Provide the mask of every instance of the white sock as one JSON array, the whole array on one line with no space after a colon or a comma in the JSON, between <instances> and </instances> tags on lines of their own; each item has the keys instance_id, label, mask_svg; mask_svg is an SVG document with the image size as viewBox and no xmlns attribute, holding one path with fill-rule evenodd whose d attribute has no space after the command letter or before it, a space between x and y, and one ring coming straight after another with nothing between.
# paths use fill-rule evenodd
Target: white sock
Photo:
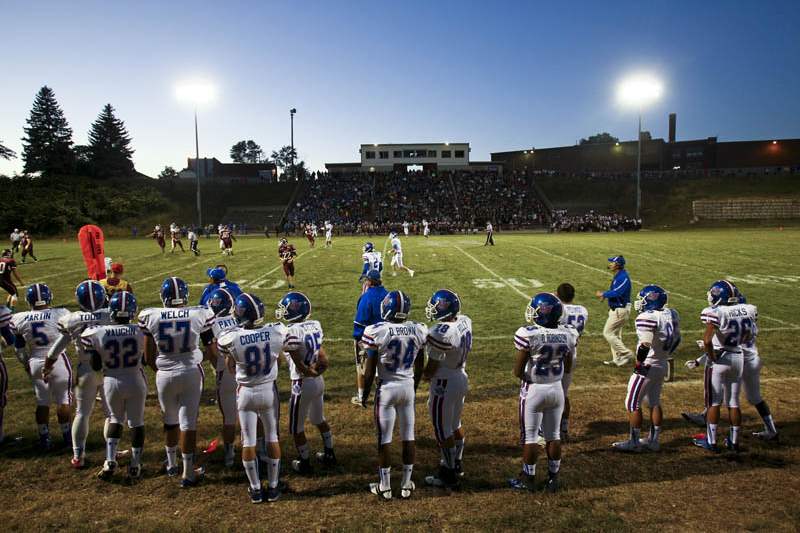
<instances>
[{"instance_id":1,"label":"white sock","mask_svg":"<svg viewBox=\"0 0 800 533\"><path fill-rule=\"evenodd\" d=\"M390 490L391 488L390 479L391 467L387 467L385 468L379 468L380 484L380 490L383 491Z\"/></svg>"},{"instance_id":2,"label":"white sock","mask_svg":"<svg viewBox=\"0 0 800 533\"><path fill-rule=\"evenodd\" d=\"M182 453L183 471L183 479L194 480L195 476L194 468L193 464L194 454L190 453Z\"/></svg>"},{"instance_id":3,"label":"white sock","mask_svg":"<svg viewBox=\"0 0 800 533\"><path fill-rule=\"evenodd\" d=\"M661 428L660 426L656 426L652 425L650 429L650 433L649 440L652 442L657 442L659 438L661 432Z\"/></svg>"},{"instance_id":4,"label":"white sock","mask_svg":"<svg viewBox=\"0 0 800 533\"><path fill-rule=\"evenodd\" d=\"M139 466L141 463L143 451L143 448L139 447L140 448L132 447L131 450L131 460L130 465L134 467Z\"/></svg>"},{"instance_id":5,"label":"white sock","mask_svg":"<svg viewBox=\"0 0 800 533\"><path fill-rule=\"evenodd\" d=\"M71 434L74 448L84 449L85 447L89 426L89 418L77 412L71 426ZM104 430L103 438L107 438L107 434Z\"/></svg>"},{"instance_id":6,"label":"white sock","mask_svg":"<svg viewBox=\"0 0 800 533\"><path fill-rule=\"evenodd\" d=\"M553 474L555 474L559 472L561 460L560 459L558 460L548 460L548 471Z\"/></svg>"},{"instance_id":7,"label":"white sock","mask_svg":"<svg viewBox=\"0 0 800 533\"><path fill-rule=\"evenodd\" d=\"M531 476L535 476L536 467L536 463L532 464L523 463L523 467L522 469L524 474Z\"/></svg>"},{"instance_id":8,"label":"white sock","mask_svg":"<svg viewBox=\"0 0 800 533\"><path fill-rule=\"evenodd\" d=\"M280 459L276 459L268 458L268 482L270 488L275 488L278 486L278 482L280 470Z\"/></svg>"},{"instance_id":9,"label":"white sock","mask_svg":"<svg viewBox=\"0 0 800 533\"><path fill-rule=\"evenodd\" d=\"M83 456L84 452L84 449L80 447L73 447L73 458L75 459L79 459ZM73 443L75 442L74 440Z\"/></svg>"},{"instance_id":10,"label":"white sock","mask_svg":"<svg viewBox=\"0 0 800 533\"><path fill-rule=\"evenodd\" d=\"M408 485L411 481L413 470L414 464L404 464L402 468L402 474L401 487Z\"/></svg>"},{"instance_id":11,"label":"white sock","mask_svg":"<svg viewBox=\"0 0 800 533\"><path fill-rule=\"evenodd\" d=\"M731 426L730 431L730 437L731 441L733 444L737 444L739 439L740 427L741 426Z\"/></svg>"},{"instance_id":12,"label":"white sock","mask_svg":"<svg viewBox=\"0 0 800 533\"><path fill-rule=\"evenodd\" d=\"M332 435L331 431L328 431L320 434L323 440L324 446L327 449L333 449L333 442Z\"/></svg>"},{"instance_id":13,"label":"white sock","mask_svg":"<svg viewBox=\"0 0 800 533\"><path fill-rule=\"evenodd\" d=\"M639 444L640 438L641 428L637 428L631 427L630 430L630 440L635 444Z\"/></svg>"},{"instance_id":14,"label":"white sock","mask_svg":"<svg viewBox=\"0 0 800 533\"><path fill-rule=\"evenodd\" d=\"M177 466L177 446L165 446L167 461L167 467L172 468Z\"/></svg>"},{"instance_id":15,"label":"white sock","mask_svg":"<svg viewBox=\"0 0 800 533\"><path fill-rule=\"evenodd\" d=\"M251 488L258 491L261 487L261 483L258 471L257 464L257 460L252 460L248 461L244 460L242 462Z\"/></svg>"},{"instance_id":16,"label":"white sock","mask_svg":"<svg viewBox=\"0 0 800 533\"><path fill-rule=\"evenodd\" d=\"M106 441L106 460L110 462L116 462L116 453L118 445L120 438L107 438Z\"/></svg>"},{"instance_id":17,"label":"white sock","mask_svg":"<svg viewBox=\"0 0 800 533\"><path fill-rule=\"evenodd\" d=\"M310 455L308 443L302 445L298 445L297 448L300 458L304 460L308 460Z\"/></svg>"},{"instance_id":18,"label":"white sock","mask_svg":"<svg viewBox=\"0 0 800 533\"><path fill-rule=\"evenodd\" d=\"M358 388L357 390L357 394L359 399L363 398L363 394L364 390L363 388Z\"/></svg>"},{"instance_id":19,"label":"white sock","mask_svg":"<svg viewBox=\"0 0 800 533\"><path fill-rule=\"evenodd\" d=\"M716 444L717 424L707 423L707 442L712 445Z\"/></svg>"},{"instance_id":20,"label":"white sock","mask_svg":"<svg viewBox=\"0 0 800 533\"><path fill-rule=\"evenodd\" d=\"M456 459L458 460L462 460L463 453L465 444L465 439L461 439L461 440L456 439L455 441L456 455Z\"/></svg>"}]
</instances>

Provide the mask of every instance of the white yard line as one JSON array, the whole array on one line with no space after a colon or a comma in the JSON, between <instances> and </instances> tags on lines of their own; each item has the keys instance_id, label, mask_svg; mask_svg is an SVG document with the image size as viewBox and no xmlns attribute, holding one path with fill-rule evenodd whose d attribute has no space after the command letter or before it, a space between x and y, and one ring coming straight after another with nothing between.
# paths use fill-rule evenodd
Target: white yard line
<instances>
[{"instance_id":1,"label":"white yard line","mask_svg":"<svg viewBox=\"0 0 800 533\"><path fill-rule=\"evenodd\" d=\"M523 292L496 273L490 269L480 261L476 258L458 246L453 247L458 250L465 255L491 275L521 296L526 300L530 301L531 297Z\"/></svg>"}]
</instances>

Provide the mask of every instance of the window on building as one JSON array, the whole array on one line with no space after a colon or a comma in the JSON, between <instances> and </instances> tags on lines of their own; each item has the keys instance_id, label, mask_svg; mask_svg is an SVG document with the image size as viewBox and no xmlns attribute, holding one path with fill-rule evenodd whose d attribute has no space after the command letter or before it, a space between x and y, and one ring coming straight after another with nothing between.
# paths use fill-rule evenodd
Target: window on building
<instances>
[{"instance_id":1,"label":"window on building","mask_svg":"<svg viewBox=\"0 0 800 533\"><path fill-rule=\"evenodd\" d=\"M702 150L687 150L686 154L687 158L702 158L704 154Z\"/></svg>"},{"instance_id":2,"label":"window on building","mask_svg":"<svg viewBox=\"0 0 800 533\"><path fill-rule=\"evenodd\" d=\"M366 154L366 159L375 159L375 152L373 151L367 151Z\"/></svg>"},{"instance_id":3,"label":"window on building","mask_svg":"<svg viewBox=\"0 0 800 533\"><path fill-rule=\"evenodd\" d=\"M396 151L393 151L393 158L397 159L402 158L403 154L402 155L402 151L398 150L394 150Z\"/></svg>"},{"instance_id":4,"label":"window on building","mask_svg":"<svg viewBox=\"0 0 800 533\"><path fill-rule=\"evenodd\" d=\"M441 153L441 157L444 158L451 158L451 151L449 150L443 150Z\"/></svg>"},{"instance_id":5,"label":"window on building","mask_svg":"<svg viewBox=\"0 0 800 533\"><path fill-rule=\"evenodd\" d=\"M454 157L457 158L463 158L465 157L465 153L464 150L455 150L454 153Z\"/></svg>"},{"instance_id":6,"label":"window on building","mask_svg":"<svg viewBox=\"0 0 800 533\"><path fill-rule=\"evenodd\" d=\"M415 157L415 152L412 150L404 150L403 153L403 157L406 158L411 158Z\"/></svg>"},{"instance_id":7,"label":"window on building","mask_svg":"<svg viewBox=\"0 0 800 533\"><path fill-rule=\"evenodd\" d=\"M389 152L387 151L380 151L379 154L379 158L382 159L388 159L389 157Z\"/></svg>"},{"instance_id":8,"label":"window on building","mask_svg":"<svg viewBox=\"0 0 800 533\"><path fill-rule=\"evenodd\" d=\"M437 154L436 150L428 150L427 153L427 157L431 157L434 158L438 155Z\"/></svg>"}]
</instances>

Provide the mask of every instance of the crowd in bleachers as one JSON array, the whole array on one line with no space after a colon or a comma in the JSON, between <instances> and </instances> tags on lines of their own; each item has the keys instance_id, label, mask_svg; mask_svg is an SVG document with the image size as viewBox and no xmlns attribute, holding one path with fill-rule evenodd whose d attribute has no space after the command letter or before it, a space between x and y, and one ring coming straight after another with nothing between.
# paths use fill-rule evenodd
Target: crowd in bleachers
<instances>
[{"instance_id":1,"label":"crowd in bleachers","mask_svg":"<svg viewBox=\"0 0 800 533\"><path fill-rule=\"evenodd\" d=\"M641 228L642 220L612 212L603 214L598 213L592 210L582 215L570 215L566 209L553 210L550 228L550 232L600 232L623 231L637 231Z\"/></svg>"}]
</instances>

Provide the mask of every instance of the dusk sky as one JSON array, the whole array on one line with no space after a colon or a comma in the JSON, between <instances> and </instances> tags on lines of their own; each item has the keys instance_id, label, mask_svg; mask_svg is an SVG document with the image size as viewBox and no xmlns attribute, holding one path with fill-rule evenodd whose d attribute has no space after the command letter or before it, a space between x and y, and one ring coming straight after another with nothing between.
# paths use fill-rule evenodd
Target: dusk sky
<instances>
[{"instance_id":1,"label":"dusk sky","mask_svg":"<svg viewBox=\"0 0 800 533\"><path fill-rule=\"evenodd\" d=\"M289 108L296 107L295 142L299 155L314 170L329 162L357 161L359 143L469 141L472 160L486 160L492 151L567 145L602 130L624 139L636 138L636 113L617 106L614 96L616 82L630 72L646 71L662 77L664 97L644 113L644 127L656 137L667 137L667 113L677 112L678 140L716 136L723 140L800 137L800 1L646 2L319 2L65 2L4 0L0 5L0 48L4 52L0 90L0 141L21 155L23 128L37 90L45 84L53 88L74 132L75 144L86 144L88 127L106 103L112 104L132 135L136 169L154 177L167 165L180 169L194 149L192 106L175 100L174 86L183 79L209 79L218 87L215 101L199 109L201 155L229 161L229 147L240 139L255 139L267 153L289 142ZM0 161L0 175L22 171L22 160Z\"/></svg>"}]
</instances>

